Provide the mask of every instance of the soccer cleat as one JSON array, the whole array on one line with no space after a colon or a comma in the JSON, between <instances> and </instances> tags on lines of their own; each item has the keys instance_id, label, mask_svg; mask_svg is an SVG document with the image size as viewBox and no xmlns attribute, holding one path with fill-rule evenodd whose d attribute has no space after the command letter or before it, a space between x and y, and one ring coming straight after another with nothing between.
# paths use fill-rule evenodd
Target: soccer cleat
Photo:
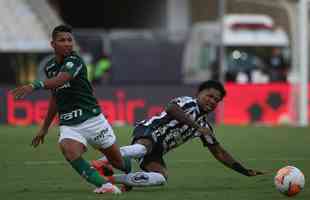
<instances>
[{"instance_id":1,"label":"soccer cleat","mask_svg":"<svg viewBox=\"0 0 310 200\"><path fill-rule=\"evenodd\" d=\"M122 193L120 189L116 186L110 183L105 183L107 184L104 184L100 187L95 189L94 192L94 193L99 194L107 193L116 194L120 194Z\"/></svg>"},{"instance_id":2,"label":"soccer cleat","mask_svg":"<svg viewBox=\"0 0 310 200\"><path fill-rule=\"evenodd\" d=\"M107 177L109 177L113 175L114 174L112 165L106 160L93 160L92 162L91 160L91 165L98 171L100 175Z\"/></svg>"}]
</instances>

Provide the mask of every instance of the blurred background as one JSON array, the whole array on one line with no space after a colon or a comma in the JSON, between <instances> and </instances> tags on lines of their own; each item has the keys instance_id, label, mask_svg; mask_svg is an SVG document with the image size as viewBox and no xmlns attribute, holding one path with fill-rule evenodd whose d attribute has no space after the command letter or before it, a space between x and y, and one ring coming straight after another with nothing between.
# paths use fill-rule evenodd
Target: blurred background
<instances>
[{"instance_id":1,"label":"blurred background","mask_svg":"<svg viewBox=\"0 0 310 200\"><path fill-rule=\"evenodd\" d=\"M112 124L132 124L136 121L160 112L167 101L176 96L183 95L195 95L197 85L202 81L210 79L220 80L225 83L228 94L223 103L209 119L216 123L238 125L252 124L267 125L276 125L283 124L307 126L309 121L308 84L309 75L308 50L309 44L308 35L309 6L307 0L262 0L258 2L250 0L167 0L147 1L139 0L131 1L127 0L77 1L47 0L0 0L0 57L1 61L0 74L0 124L27 125L41 123L46 112L48 95L44 92L39 92L24 100L15 101L7 91L17 85L27 83L36 79L44 79L43 66L53 52L49 45L51 29L60 24L68 24L73 27L78 51L87 63L89 80L94 84L95 92L106 115Z\"/></svg>"}]
</instances>

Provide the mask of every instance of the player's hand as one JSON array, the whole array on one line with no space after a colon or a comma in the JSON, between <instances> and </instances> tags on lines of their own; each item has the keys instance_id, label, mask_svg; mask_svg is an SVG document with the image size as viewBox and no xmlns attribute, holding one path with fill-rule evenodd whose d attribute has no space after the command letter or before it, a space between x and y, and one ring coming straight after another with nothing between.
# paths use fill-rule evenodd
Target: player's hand
<instances>
[{"instance_id":1,"label":"player's hand","mask_svg":"<svg viewBox=\"0 0 310 200\"><path fill-rule=\"evenodd\" d=\"M35 148L40 144L43 144L44 143L44 139L47 133L47 130L41 129L37 134L32 140L31 145L32 146Z\"/></svg>"},{"instance_id":2,"label":"player's hand","mask_svg":"<svg viewBox=\"0 0 310 200\"><path fill-rule=\"evenodd\" d=\"M259 170L248 169L248 176L253 176L262 175L266 174L266 172L258 171Z\"/></svg>"},{"instance_id":3,"label":"player's hand","mask_svg":"<svg viewBox=\"0 0 310 200\"><path fill-rule=\"evenodd\" d=\"M27 84L29 85L24 85L16 88L10 91L13 95L15 99L22 99L29 94L34 90L32 86L33 85Z\"/></svg>"}]
</instances>

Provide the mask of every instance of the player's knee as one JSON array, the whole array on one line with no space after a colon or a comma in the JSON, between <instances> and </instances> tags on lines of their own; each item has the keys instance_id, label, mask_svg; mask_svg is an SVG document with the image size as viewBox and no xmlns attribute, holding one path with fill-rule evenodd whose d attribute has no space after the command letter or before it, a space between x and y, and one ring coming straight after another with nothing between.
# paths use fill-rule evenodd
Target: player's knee
<instances>
[{"instance_id":1,"label":"player's knee","mask_svg":"<svg viewBox=\"0 0 310 200\"><path fill-rule=\"evenodd\" d=\"M70 149L65 151L64 150L63 154L65 158L69 161L71 161L75 160L81 156L81 154L77 152L73 151L75 150Z\"/></svg>"},{"instance_id":2,"label":"player's knee","mask_svg":"<svg viewBox=\"0 0 310 200\"><path fill-rule=\"evenodd\" d=\"M143 138L139 139L134 143L137 144L143 145L146 151L146 153L150 153L152 149L153 145L153 143L150 139Z\"/></svg>"},{"instance_id":3,"label":"player's knee","mask_svg":"<svg viewBox=\"0 0 310 200\"><path fill-rule=\"evenodd\" d=\"M83 149L76 148L73 146L72 145L60 144L60 148L63 154L66 159L66 160L71 161L75 160L80 157L81 157L82 153L83 153Z\"/></svg>"}]
</instances>

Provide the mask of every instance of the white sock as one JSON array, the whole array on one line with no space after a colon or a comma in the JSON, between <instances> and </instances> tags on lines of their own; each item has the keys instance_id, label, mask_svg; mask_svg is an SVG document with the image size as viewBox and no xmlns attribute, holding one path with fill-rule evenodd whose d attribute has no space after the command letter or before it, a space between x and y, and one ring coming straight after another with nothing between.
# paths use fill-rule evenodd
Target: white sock
<instances>
[{"instance_id":1,"label":"white sock","mask_svg":"<svg viewBox=\"0 0 310 200\"><path fill-rule=\"evenodd\" d=\"M136 173L122 174L114 175L115 183L128 185L129 186L139 187L152 186L157 186L166 184L166 180L164 176L162 174L154 172L134 172Z\"/></svg>"},{"instance_id":2,"label":"white sock","mask_svg":"<svg viewBox=\"0 0 310 200\"><path fill-rule=\"evenodd\" d=\"M140 144L134 144L132 145L120 147L120 151L122 156L133 158L138 158L143 157L146 153L147 151L145 146ZM105 156L104 156L99 159L100 160L107 160Z\"/></svg>"}]
</instances>

